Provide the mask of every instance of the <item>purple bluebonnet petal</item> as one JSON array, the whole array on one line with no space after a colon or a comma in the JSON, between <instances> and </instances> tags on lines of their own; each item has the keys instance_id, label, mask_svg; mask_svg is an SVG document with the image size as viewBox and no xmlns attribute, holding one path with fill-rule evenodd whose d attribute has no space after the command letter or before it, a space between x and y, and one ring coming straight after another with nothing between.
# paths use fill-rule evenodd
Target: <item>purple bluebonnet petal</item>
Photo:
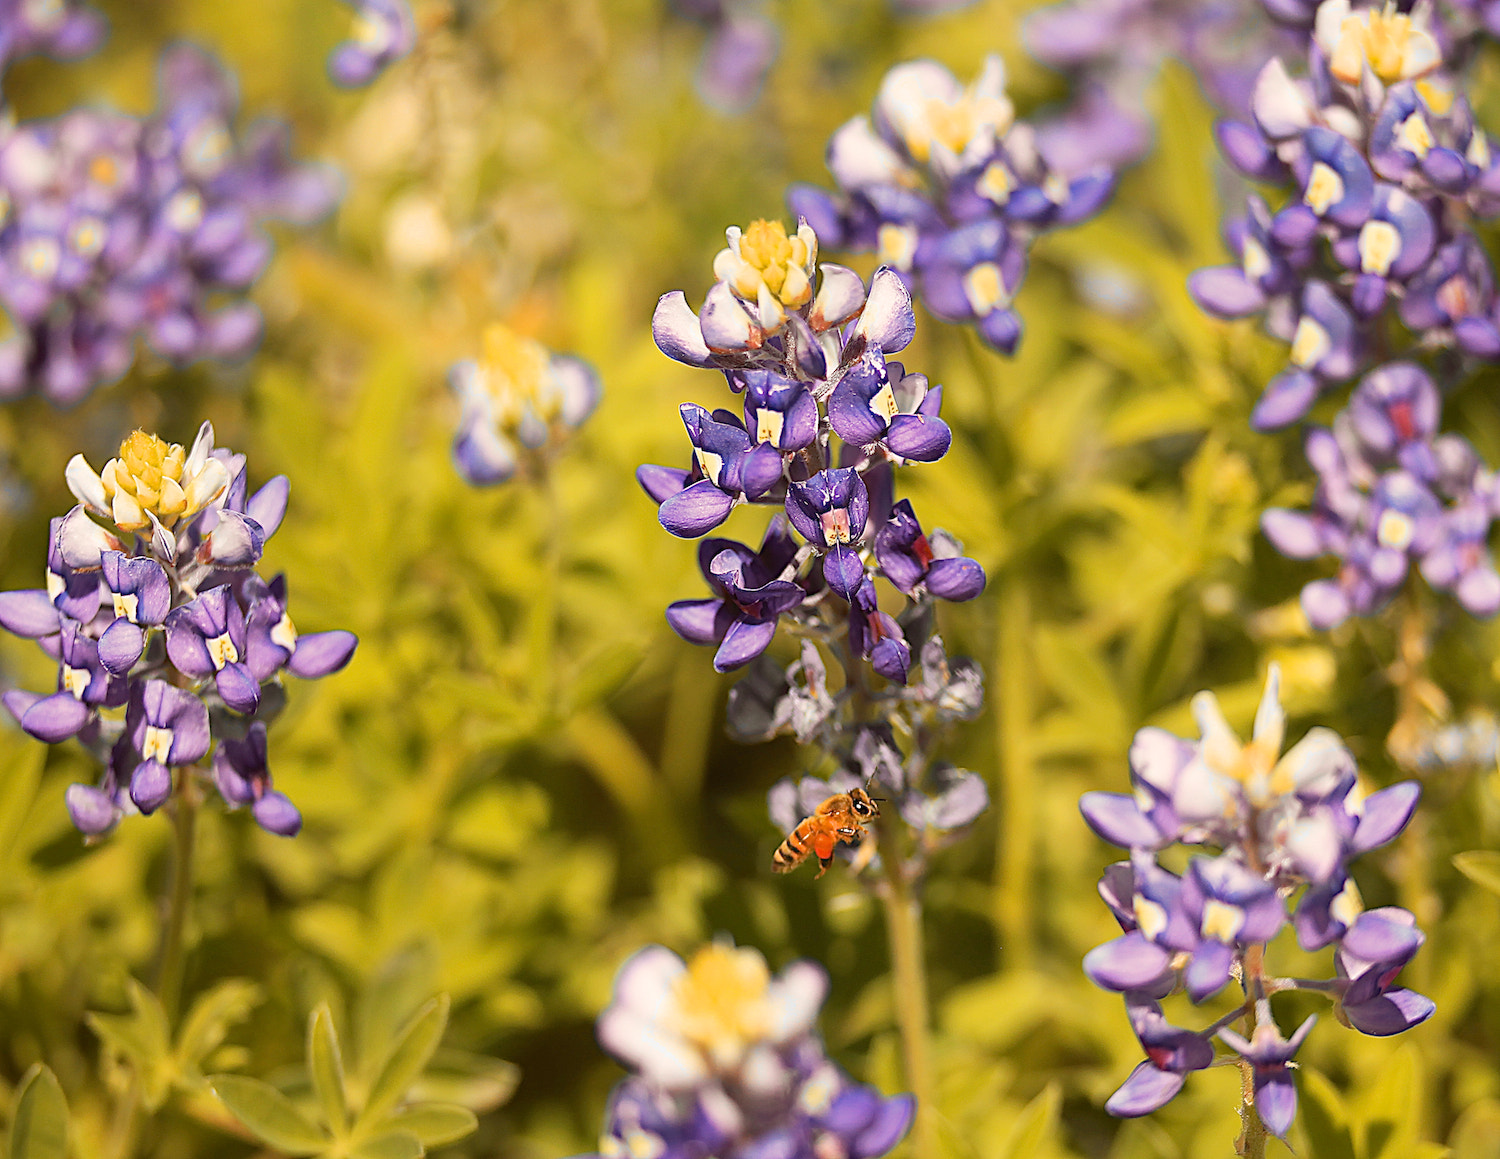
<instances>
[{"instance_id":1,"label":"purple bluebonnet petal","mask_svg":"<svg viewBox=\"0 0 1500 1159\"><path fill-rule=\"evenodd\" d=\"M1351 853L1360 853L1379 847L1394 839L1405 828L1414 812L1421 795L1421 787L1416 781L1406 781L1383 789L1366 798L1362 804L1357 828L1349 844Z\"/></svg>"},{"instance_id":2,"label":"purple bluebonnet petal","mask_svg":"<svg viewBox=\"0 0 1500 1159\"><path fill-rule=\"evenodd\" d=\"M1185 973L1184 980L1189 997L1196 1003L1200 1003L1217 993L1228 982L1235 957L1233 947L1210 939L1205 939L1194 952Z\"/></svg>"},{"instance_id":3,"label":"purple bluebonnet petal","mask_svg":"<svg viewBox=\"0 0 1500 1159\"><path fill-rule=\"evenodd\" d=\"M958 602L974 598L982 592L986 583L986 576L981 566L975 561L966 557L934 559L928 569L926 579L927 588L933 594L948 600Z\"/></svg>"},{"instance_id":4,"label":"purple bluebonnet petal","mask_svg":"<svg viewBox=\"0 0 1500 1159\"><path fill-rule=\"evenodd\" d=\"M898 352L909 345L915 334L915 316L909 291L897 273L888 267L881 267L872 278L869 295L854 330L855 336L863 336L871 347L877 347L887 354Z\"/></svg>"},{"instance_id":5,"label":"purple bluebonnet petal","mask_svg":"<svg viewBox=\"0 0 1500 1159\"><path fill-rule=\"evenodd\" d=\"M864 565L857 552L842 543L831 548L823 559L823 575L830 588L846 599L852 598L864 576Z\"/></svg>"},{"instance_id":6,"label":"purple bluebonnet petal","mask_svg":"<svg viewBox=\"0 0 1500 1159\"><path fill-rule=\"evenodd\" d=\"M75 827L87 836L97 836L109 832L119 821L122 812L109 795L95 787L81 784L71 784L65 792L65 804Z\"/></svg>"},{"instance_id":7,"label":"purple bluebonnet petal","mask_svg":"<svg viewBox=\"0 0 1500 1159\"><path fill-rule=\"evenodd\" d=\"M646 464L637 468L636 477L643 490L658 504L679 493L687 486L688 471L669 467Z\"/></svg>"},{"instance_id":8,"label":"purple bluebonnet petal","mask_svg":"<svg viewBox=\"0 0 1500 1159\"><path fill-rule=\"evenodd\" d=\"M224 567L247 567L257 562L263 553L266 534L257 521L238 512L225 510L218 513L218 522L208 537L210 556L215 564Z\"/></svg>"},{"instance_id":9,"label":"purple bluebonnet petal","mask_svg":"<svg viewBox=\"0 0 1500 1159\"><path fill-rule=\"evenodd\" d=\"M734 505L734 498L718 488L711 481L704 479L669 497L660 505L658 516L661 525L672 534L682 538L695 538L705 534L724 522Z\"/></svg>"},{"instance_id":10,"label":"purple bluebonnet petal","mask_svg":"<svg viewBox=\"0 0 1500 1159\"><path fill-rule=\"evenodd\" d=\"M240 713L252 714L258 706L260 697L260 685L245 664L233 662L224 664L215 675L215 684L220 696L228 707Z\"/></svg>"},{"instance_id":11,"label":"purple bluebonnet petal","mask_svg":"<svg viewBox=\"0 0 1500 1159\"><path fill-rule=\"evenodd\" d=\"M742 666L761 654L775 637L776 620L754 621L739 617L730 624L714 657L714 666L717 671L726 672Z\"/></svg>"},{"instance_id":12,"label":"purple bluebonnet petal","mask_svg":"<svg viewBox=\"0 0 1500 1159\"><path fill-rule=\"evenodd\" d=\"M28 735L47 743L58 743L77 734L92 718L93 710L68 692L62 691L33 700L18 716L19 725ZM20 696L29 694L6 693L5 704L16 715L16 707L24 703Z\"/></svg>"},{"instance_id":13,"label":"purple bluebonnet petal","mask_svg":"<svg viewBox=\"0 0 1500 1159\"><path fill-rule=\"evenodd\" d=\"M172 791L172 778L170 769L158 760L152 759L140 762L130 779L129 791L131 799L143 814L149 815L167 801Z\"/></svg>"},{"instance_id":14,"label":"purple bluebonnet petal","mask_svg":"<svg viewBox=\"0 0 1500 1159\"><path fill-rule=\"evenodd\" d=\"M1108 1113L1117 1117L1139 1117L1158 1110L1177 1095L1185 1084L1185 1075L1161 1069L1148 1060L1140 1063L1126 1080L1104 1104Z\"/></svg>"},{"instance_id":15,"label":"purple bluebonnet petal","mask_svg":"<svg viewBox=\"0 0 1500 1159\"><path fill-rule=\"evenodd\" d=\"M883 1100L871 1123L862 1130L853 1140L849 1152L850 1159L875 1159L886 1154L905 1138L914 1120L916 1107L914 1096L907 1094L896 1096Z\"/></svg>"},{"instance_id":16,"label":"purple bluebonnet petal","mask_svg":"<svg viewBox=\"0 0 1500 1159\"><path fill-rule=\"evenodd\" d=\"M1435 1012L1435 1002L1423 995L1411 990L1399 988L1387 991L1362 1003L1343 1005L1343 1012L1353 1027L1366 1035L1384 1037L1402 1033L1423 1022Z\"/></svg>"},{"instance_id":17,"label":"purple bluebonnet petal","mask_svg":"<svg viewBox=\"0 0 1500 1159\"><path fill-rule=\"evenodd\" d=\"M711 353L705 341L698 317L688 305L682 291L673 291L661 296L654 313L652 327L654 340L659 349L669 357L692 366L705 367L711 365Z\"/></svg>"},{"instance_id":18,"label":"purple bluebonnet petal","mask_svg":"<svg viewBox=\"0 0 1500 1159\"><path fill-rule=\"evenodd\" d=\"M1123 848L1153 848L1161 843L1162 836L1155 826L1141 811L1134 798L1128 794L1092 791L1080 797L1079 808L1087 824L1103 839Z\"/></svg>"},{"instance_id":19,"label":"purple bluebonnet petal","mask_svg":"<svg viewBox=\"0 0 1500 1159\"><path fill-rule=\"evenodd\" d=\"M1316 399L1320 390L1319 380L1305 369L1291 368L1276 376L1267 387L1251 414L1250 424L1256 431L1268 432L1282 428L1303 417Z\"/></svg>"},{"instance_id":20,"label":"purple bluebonnet petal","mask_svg":"<svg viewBox=\"0 0 1500 1159\"><path fill-rule=\"evenodd\" d=\"M949 427L940 419L919 414L915 415L899 414L892 418L885 442L889 449L903 458L918 462L935 462L946 454L951 444L952 436Z\"/></svg>"},{"instance_id":21,"label":"purple bluebonnet petal","mask_svg":"<svg viewBox=\"0 0 1500 1159\"><path fill-rule=\"evenodd\" d=\"M339 629L297 636L293 653L286 668L295 675L304 679L317 679L340 670L351 660L358 643L355 633Z\"/></svg>"},{"instance_id":22,"label":"purple bluebonnet petal","mask_svg":"<svg viewBox=\"0 0 1500 1159\"><path fill-rule=\"evenodd\" d=\"M99 658L105 669L112 674L122 676L129 672L144 651L145 636L141 628L124 617L119 617L101 635L99 641Z\"/></svg>"},{"instance_id":23,"label":"purple bluebonnet petal","mask_svg":"<svg viewBox=\"0 0 1500 1159\"><path fill-rule=\"evenodd\" d=\"M265 793L252 807L252 814L259 825L267 831L282 836L296 836L302 825L302 817L296 806L283 794L274 790Z\"/></svg>"},{"instance_id":24,"label":"purple bluebonnet petal","mask_svg":"<svg viewBox=\"0 0 1500 1159\"><path fill-rule=\"evenodd\" d=\"M1171 961L1171 954L1138 932L1131 932L1095 948L1084 956L1083 967L1089 978L1102 988L1119 992L1148 989L1167 971Z\"/></svg>"},{"instance_id":25,"label":"purple bluebonnet petal","mask_svg":"<svg viewBox=\"0 0 1500 1159\"><path fill-rule=\"evenodd\" d=\"M38 638L56 633L60 628L59 611L46 591L33 589L12 591L0 593L0 627L24 638Z\"/></svg>"},{"instance_id":26,"label":"purple bluebonnet petal","mask_svg":"<svg viewBox=\"0 0 1500 1159\"><path fill-rule=\"evenodd\" d=\"M702 645L715 644L721 641L736 617L734 607L727 602L719 599L679 600L669 605L665 613L669 624L676 633L688 642Z\"/></svg>"},{"instance_id":27,"label":"purple bluebonnet petal","mask_svg":"<svg viewBox=\"0 0 1500 1159\"><path fill-rule=\"evenodd\" d=\"M1230 319L1250 316L1265 308L1266 302L1265 294L1247 278L1239 267L1223 266L1197 270L1188 279L1188 289L1200 308L1221 318Z\"/></svg>"}]
</instances>

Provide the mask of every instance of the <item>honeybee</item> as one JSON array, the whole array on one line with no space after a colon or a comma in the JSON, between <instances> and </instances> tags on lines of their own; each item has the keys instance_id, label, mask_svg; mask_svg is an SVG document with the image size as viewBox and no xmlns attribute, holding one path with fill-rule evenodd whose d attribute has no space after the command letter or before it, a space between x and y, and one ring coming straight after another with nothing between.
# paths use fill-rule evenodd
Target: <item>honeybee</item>
<instances>
[{"instance_id":1,"label":"honeybee","mask_svg":"<svg viewBox=\"0 0 1500 1159\"><path fill-rule=\"evenodd\" d=\"M774 872L783 873L793 870L811 853L816 855L820 864L819 879L832 863L834 851L839 841L855 844L865 836L865 824L881 815L875 799L870 797L864 789L856 787L847 792L836 794L823 801L811 815L802 820L786 838L773 855Z\"/></svg>"}]
</instances>

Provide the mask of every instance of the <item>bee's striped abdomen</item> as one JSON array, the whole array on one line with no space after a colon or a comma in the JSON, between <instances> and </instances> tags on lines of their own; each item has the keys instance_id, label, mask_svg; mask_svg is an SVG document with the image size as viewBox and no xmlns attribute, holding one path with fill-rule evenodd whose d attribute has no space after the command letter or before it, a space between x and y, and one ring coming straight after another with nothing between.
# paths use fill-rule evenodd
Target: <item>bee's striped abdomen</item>
<instances>
[{"instance_id":1,"label":"bee's striped abdomen","mask_svg":"<svg viewBox=\"0 0 1500 1159\"><path fill-rule=\"evenodd\" d=\"M803 820L783 842L773 854L773 869L777 872L789 872L802 862L808 855L812 826L812 818Z\"/></svg>"}]
</instances>

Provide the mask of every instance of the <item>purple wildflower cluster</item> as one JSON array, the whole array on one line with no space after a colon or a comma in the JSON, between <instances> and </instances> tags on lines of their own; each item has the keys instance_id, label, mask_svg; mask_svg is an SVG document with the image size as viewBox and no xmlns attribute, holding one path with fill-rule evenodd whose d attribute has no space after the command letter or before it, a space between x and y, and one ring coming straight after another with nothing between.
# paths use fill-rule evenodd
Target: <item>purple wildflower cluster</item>
<instances>
[{"instance_id":1,"label":"purple wildflower cluster","mask_svg":"<svg viewBox=\"0 0 1500 1159\"><path fill-rule=\"evenodd\" d=\"M1272 14L1296 30L1306 74L1295 78L1279 57L1266 64L1257 79L1249 119L1220 122L1218 138L1230 162L1248 177L1292 191L1279 209L1252 193L1245 216L1228 223L1227 235L1239 263L1197 271L1189 285L1201 307L1223 318L1262 315L1270 333L1290 343L1290 365L1270 382L1250 417L1256 430L1274 430L1301 420L1323 393L1356 376L1365 375L1330 429L1310 429L1305 449L1320 479L1310 512L1270 509L1262 524L1274 547L1294 559L1333 554L1341 561L1337 577L1308 584L1301 599L1310 621L1320 629L1382 608L1404 583L1413 562L1433 587L1452 592L1476 616L1500 610L1500 583L1485 544L1497 501L1494 476L1463 437L1438 433L1443 387L1454 385L1474 361L1500 361L1500 308L1493 269L1471 223L1500 214L1500 172L1489 136L1477 125L1461 84L1478 26L1460 9L1358 7L1345 0L1289 2L1272 5Z\"/></svg>"},{"instance_id":2,"label":"purple wildflower cluster","mask_svg":"<svg viewBox=\"0 0 1500 1159\"><path fill-rule=\"evenodd\" d=\"M598 405L602 392L597 373L578 357L555 354L502 324L493 324L485 332L481 359L460 361L449 370L449 383L460 403L461 413L453 447L455 465L466 480L475 485L497 484L511 479L526 459L537 465L589 417Z\"/></svg>"},{"instance_id":3,"label":"purple wildflower cluster","mask_svg":"<svg viewBox=\"0 0 1500 1159\"><path fill-rule=\"evenodd\" d=\"M869 117L857 116L836 131L829 145L827 163L839 188L834 194L810 185L793 186L787 197L794 213L806 219L829 247L873 252L939 319L973 326L990 346L1010 354L1021 340L1022 323L1012 304L1026 270L1031 243L1042 231L1083 221L1101 208L1113 191L1116 177L1108 167L1093 164L1073 173L1046 157L1032 126L1015 121L1000 57L989 56L979 77L967 89L939 63L924 59L895 65L884 77Z\"/></svg>"},{"instance_id":4,"label":"purple wildflower cluster","mask_svg":"<svg viewBox=\"0 0 1500 1159\"><path fill-rule=\"evenodd\" d=\"M0 628L36 641L59 663L57 690L49 695L12 689L0 698L28 735L52 744L75 736L100 759L105 771L99 786L71 785L65 799L75 825L90 838L107 833L125 813L152 813L171 797L175 770L186 770L213 752L212 778L228 807L248 806L261 827L284 836L296 833L302 821L294 804L273 788L266 755L265 722L279 707L281 670L309 679L327 675L348 663L357 641L347 630L298 635L288 614L285 577L265 581L253 569L285 513L290 485L282 475L248 495L244 456L214 448L212 425L204 422L190 451L138 430L123 442L118 455L97 474L80 454L70 461L65 475L79 505L50 524L46 589L0 592Z\"/></svg>"},{"instance_id":5,"label":"purple wildflower cluster","mask_svg":"<svg viewBox=\"0 0 1500 1159\"><path fill-rule=\"evenodd\" d=\"M1212 693L1201 692L1192 703L1202 737L1194 743L1152 727L1139 731L1130 751L1132 794L1090 792L1079 803L1086 821L1103 839L1130 849L1130 859L1111 866L1100 881L1099 892L1125 932L1085 956L1084 970L1098 986L1121 993L1147 1057L1105 1105L1112 1114L1129 1117L1152 1112L1178 1094L1188 1074L1215 1062L1214 1034L1253 1069L1256 1110L1269 1131L1284 1138L1296 1112L1296 1094L1289 1065L1316 1018L1309 1018L1287 1039L1272 1018L1271 995L1294 988L1325 993L1333 999L1338 1020L1370 1036L1404 1032L1433 1014L1434 1004L1423 995L1394 986L1397 975L1425 941L1411 913L1391 906L1365 911L1348 868L1349 859L1391 841L1406 827L1421 794L1416 782L1403 782L1364 796L1353 758L1337 733L1315 728L1282 756L1285 717L1279 701L1279 671L1272 665L1249 744L1242 744L1228 726ZM1334 978L1323 981L1271 977L1264 960L1268 945L1288 923L1305 951L1334 946ZM1218 994L1233 977L1246 995L1242 1005L1201 1032L1167 1023L1159 1000L1180 989L1197 1005ZM1210 850L1191 857L1179 875L1158 863L1162 851L1178 843ZM1227 1028L1244 1016L1249 1037Z\"/></svg>"},{"instance_id":6,"label":"purple wildflower cluster","mask_svg":"<svg viewBox=\"0 0 1500 1159\"><path fill-rule=\"evenodd\" d=\"M1297 560L1332 554L1340 559L1338 575L1306 584L1300 602L1312 626L1331 629L1350 615L1368 615L1380 609L1402 588L1413 562L1432 588L1451 592L1472 615L1489 616L1500 610L1500 582L1487 543L1491 523L1500 511L1500 486L1467 440L1456 434L1436 435L1441 395L1427 373L1413 362L1383 364L1365 376L1331 430L1315 426L1306 432L1306 454L1320 478L1310 511L1270 508L1262 516L1262 530L1279 552Z\"/></svg>"},{"instance_id":7,"label":"purple wildflower cluster","mask_svg":"<svg viewBox=\"0 0 1500 1159\"><path fill-rule=\"evenodd\" d=\"M106 23L100 12L77 0L51 0L41 3L30 0L0 0L0 73L12 62L35 55L44 55L70 61L94 52L105 37Z\"/></svg>"},{"instance_id":8,"label":"purple wildflower cluster","mask_svg":"<svg viewBox=\"0 0 1500 1159\"><path fill-rule=\"evenodd\" d=\"M915 333L910 293L895 271L882 266L867 285L851 269L817 263L818 238L805 220L791 237L780 223L759 221L744 231L734 228L714 264L718 279L696 316L678 291L661 298L653 324L658 347L680 362L720 370L743 402L741 414L684 403L680 411L694 452L690 468L643 465L637 479L659 505L659 520L675 536L704 537L744 503L779 507L758 547L715 536L701 541L698 561L713 595L674 602L666 610L670 626L688 641L716 647L714 667L725 672L761 659L783 620L804 639L799 659L784 672L771 661L759 662L731 695L731 728L741 739L764 739L786 731L832 755L846 770L832 781L785 782L771 791L771 815L787 832L820 801L860 780L898 803L898 812L935 847L940 831L964 827L988 805L983 783L973 773L930 764L928 747L917 743L903 756L892 736L930 737L937 726L978 713L983 683L973 664L950 661L932 629L936 600L969 600L984 590L984 571L948 533L924 530L910 501L894 498L894 467L936 461L948 451L952 434L939 415L942 390L887 356L906 348ZM905 601L897 615L881 607L875 579L884 579ZM842 664L842 687L830 689L823 648Z\"/></svg>"},{"instance_id":9,"label":"purple wildflower cluster","mask_svg":"<svg viewBox=\"0 0 1500 1159\"><path fill-rule=\"evenodd\" d=\"M348 87L362 87L372 82L391 64L409 54L416 43L416 26L408 0L342 0L355 9L352 36L331 52L327 64L329 74L336 83Z\"/></svg>"},{"instance_id":10,"label":"purple wildflower cluster","mask_svg":"<svg viewBox=\"0 0 1500 1159\"><path fill-rule=\"evenodd\" d=\"M259 227L270 216L306 224L326 214L339 197L340 180L326 167L295 164L288 158L288 126L265 120L236 135L237 100L229 77L211 55L181 44L164 53L159 70L159 110L144 118L86 108L0 130L0 300L15 328L0 346L0 399L36 391L59 403L70 404L129 369L138 338L175 363L244 356L257 344L262 324L258 309L240 296L265 268L273 247Z\"/></svg>"},{"instance_id":11,"label":"purple wildflower cluster","mask_svg":"<svg viewBox=\"0 0 1500 1159\"><path fill-rule=\"evenodd\" d=\"M825 1055L814 1024L827 990L827 974L815 963L800 960L773 977L758 951L716 942L699 950L687 963L660 945L646 948L626 962L617 976L613 1001L598 1021L599 1042L633 1072L611 1094L598 1154L603 1159L648 1155L656 1159L771 1159L826 1159L830 1156L864 1159L885 1155L904 1138L913 1120L914 1102L909 1094L885 1098L875 1088L854 1082Z\"/></svg>"},{"instance_id":12,"label":"purple wildflower cluster","mask_svg":"<svg viewBox=\"0 0 1500 1159\"><path fill-rule=\"evenodd\" d=\"M908 501L894 501L893 466L941 459L951 445L951 431L939 416L942 389L886 357L908 346L916 329L910 294L896 272L882 266L867 287L855 272L838 265L817 266L818 238L805 221L791 238L779 222L757 221L746 231L731 227L700 316L693 313L679 290L661 297L652 326L659 349L681 362L722 371L732 392L743 397L742 414L684 403L680 410L693 452L689 469L642 465L637 479L659 506L659 522L674 535L696 539L715 529L742 503L781 507L758 548L720 537L703 540L698 559L714 596L676 602L666 611L670 625L688 641L717 646L714 665L721 673L747 664L767 648L783 615L803 631L838 629L853 650L886 680L904 685L911 663L911 648L897 620L879 608L873 578L881 575L910 600L967 600L983 591L985 573L947 537L928 539Z\"/></svg>"}]
</instances>

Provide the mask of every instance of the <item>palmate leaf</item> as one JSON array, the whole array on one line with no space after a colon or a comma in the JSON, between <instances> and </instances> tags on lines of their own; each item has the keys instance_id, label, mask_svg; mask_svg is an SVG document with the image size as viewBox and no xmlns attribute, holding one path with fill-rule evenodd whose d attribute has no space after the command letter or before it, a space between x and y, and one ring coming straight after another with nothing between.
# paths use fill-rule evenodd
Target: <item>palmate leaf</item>
<instances>
[{"instance_id":1,"label":"palmate leaf","mask_svg":"<svg viewBox=\"0 0 1500 1159\"><path fill-rule=\"evenodd\" d=\"M199 1069L204 1059L221 1045L231 1027L244 1020L262 999L261 987L246 979L227 979L215 985L196 999L178 1031L175 1057L181 1077L194 1086L203 1080Z\"/></svg>"},{"instance_id":2,"label":"palmate leaf","mask_svg":"<svg viewBox=\"0 0 1500 1159\"><path fill-rule=\"evenodd\" d=\"M209 1086L230 1111L250 1132L267 1145L290 1156L312 1155L325 1151L331 1141L327 1134L310 1121L285 1095L265 1082L244 1075L220 1074L209 1077Z\"/></svg>"},{"instance_id":3,"label":"palmate leaf","mask_svg":"<svg viewBox=\"0 0 1500 1159\"><path fill-rule=\"evenodd\" d=\"M68 1149L69 1112L62 1090L54 1074L44 1065L36 1063L26 1073L19 1087L13 1112L9 1140L9 1159L65 1159Z\"/></svg>"},{"instance_id":4,"label":"palmate leaf","mask_svg":"<svg viewBox=\"0 0 1500 1159\"><path fill-rule=\"evenodd\" d=\"M314 1011L309 1020L307 1055L310 1078L328 1124L335 1135L341 1135L347 1128L347 1110L341 1052L329 1007L326 1001Z\"/></svg>"},{"instance_id":5,"label":"palmate leaf","mask_svg":"<svg viewBox=\"0 0 1500 1159\"><path fill-rule=\"evenodd\" d=\"M426 1002L410 1020L400 1034L371 1086L369 1094L357 1120L357 1127L366 1127L379 1121L394 1108L401 1097L425 1068L442 1037L448 1017L449 997L445 994Z\"/></svg>"},{"instance_id":6,"label":"palmate leaf","mask_svg":"<svg viewBox=\"0 0 1500 1159\"><path fill-rule=\"evenodd\" d=\"M128 1014L87 1013L86 1022L106 1045L122 1054L129 1060L141 1083L142 1102L148 1110L154 1110L162 1104L179 1069L171 1048L169 1027L165 1012L156 996L131 977L127 982L127 992L132 1008Z\"/></svg>"},{"instance_id":7,"label":"palmate leaf","mask_svg":"<svg viewBox=\"0 0 1500 1159\"><path fill-rule=\"evenodd\" d=\"M355 1144L349 1152L350 1159L418 1159L426 1153L422 1142L414 1135L405 1131L394 1131L374 1136Z\"/></svg>"},{"instance_id":8,"label":"palmate leaf","mask_svg":"<svg viewBox=\"0 0 1500 1159\"><path fill-rule=\"evenodd\" d=\"M458 1104L428 1102L414 1104L396 1111L384 1119L378 1126L393 1131L406 1132L416 1137L426 1149L454 1142L477 1130L478 1120L472 1111Z\"/></svg>"}]
</instances>

